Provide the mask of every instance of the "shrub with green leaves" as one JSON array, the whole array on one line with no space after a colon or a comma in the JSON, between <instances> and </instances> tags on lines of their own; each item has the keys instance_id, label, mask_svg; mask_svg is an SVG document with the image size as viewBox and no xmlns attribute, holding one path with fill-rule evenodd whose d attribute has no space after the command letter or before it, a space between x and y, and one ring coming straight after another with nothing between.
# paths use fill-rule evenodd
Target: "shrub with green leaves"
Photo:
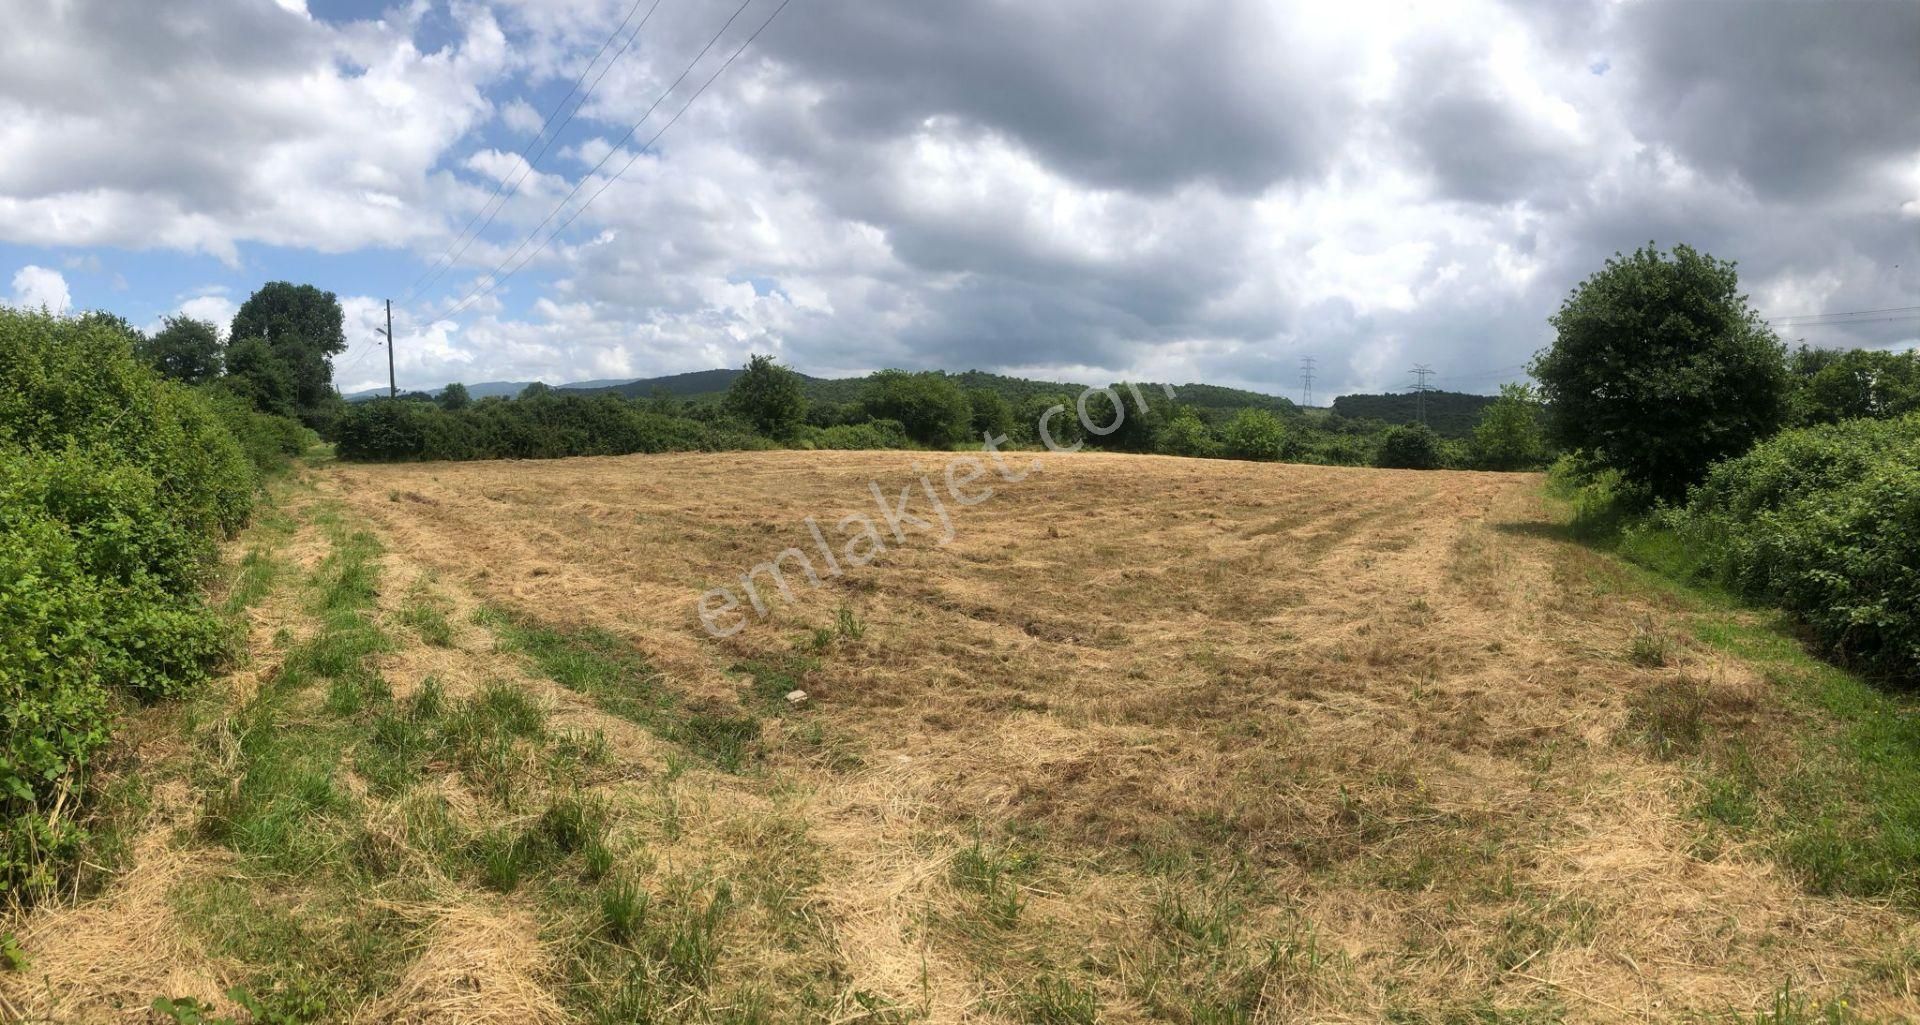
<instances>
[{"instance_id":1,"label":"shrub with green leaves","mask_svg":"<svg viewBox=\"0 0 1920 1025\"><path fill-rule=\"evenodd\" d=\"M1278 417L1269 411L1257 409L1241 409L1227 422L1221 433L1226 453L1235 458L1253 460L1273 460L1281 458L1282 447L1287 438L1287 431Z\"/></svg>"},{"instance_id":2,"label":"shrub with green leaves","mask_svg":"<svg viewBox=\"0 0 1920 1025\"><path fill-rule=\"evenodd\" d=\"M240 445L203 395L161 379L135 357L130 336L102 318L68 319L0 308L0 876L0 893L29 897L55 884L57 869L77 856L86 834L76 823L90 759L108 739L115 691L142 699L173 695L203 678L225 653L229 630L202 602L201 586L221 538L242 526L252 505L256 475Z\"/></svg>"},{"instance_id":3,"label":"shrub with green leaves","mask_svg":"<svg viewBox=\"0 0 1920 1025\"><path fill-rule=\"evenodd\" d=\"M1889 421L1861 420L1784 432L1745 455L1716 465L1690 496L1687 506L1664 517L1698 560L1699 570L1748 599L1778 605L1804 620L1831 657L1871 674L1908 683L1920 681L1920 414Z\"/></svg>"},{"instance_id":4,"label":"shrub with green leaves","mask_svg":"<svg viewBox=\"0 0 1920 1025\"><path fill-rule=\"evenodd\" d=\"M796 441L802 449L855 450L901 449L911 447L912 443L903 425L893 420L870 420L862 423L842 424L824 428L806 427L801 430Z\"/></svg>"},{"instance_id":5,"label":"shrub with green leaves","mask_svg":"<svg viewBox=\"0 0 1920 1025\"><path fill-rule=\"evenodd\" d=\"M687 451L716 451L770 448L774 444L743 423L729 418L706 420L660 413L645 404L606 394L585 395L530 388L519 399L488 398L459 409L444 409L430 402L401 399L378 399L349 405L335 424L336 451L341 458L358 461L450 460L536 458Z\"/></svg>"},{"instance_id":6,"label":"shrub with green leaves","mask_svg":"<svg viewBox=\"0 0 1920 1025\"><path fill-rule=\"evenodd\" d=\"M1422 469L1438 469L1446 463L1446 456L1441 440L1434 432L1423 424L1404 424L1392 427L1382 437L1374 465L1383 468Z\"/></svg>"}]
</instances>

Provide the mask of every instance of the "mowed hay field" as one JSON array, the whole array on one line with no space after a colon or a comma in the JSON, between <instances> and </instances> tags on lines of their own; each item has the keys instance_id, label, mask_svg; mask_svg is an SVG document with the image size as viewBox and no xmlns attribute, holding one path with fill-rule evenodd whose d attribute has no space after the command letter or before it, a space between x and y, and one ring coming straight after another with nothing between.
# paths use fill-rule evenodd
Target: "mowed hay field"
<instances>
[{"instance_id":1,"label":"mowed hay field","mask_svg":"<svg viewBox=\"0 0 1920 1025\"><path fill-rule=\"evenodd\" d=\"M791 603L766 584L771 615L722 640L702 630L695 602L792 545L820 561L807 516L839 551L845 514L879 515L869 482L893 499L924 471L940 491L948 454L786 452L319 468L289 494L270 547L283 563L251 609L256 656L218 700L137 737L127 758L159 781L130 844L135 868L92 901L28 918L21 935L40 963L0 984L12 1006L72 1020L129 1020L159 991L305 993L315 1017L369 1021L1628 1021L1708 1020L1774 1009L1784 986L1886 1020L1917 1015L1915 918L1891 907L1808 895L1762 847L1703 821L1689 747L1732 737L1763 761L1815 727L1754 669L1689 639L1680 607L1568 540L1535 475L1367 470L1096 454L1007 456L1024 480L982 479L993 497L951 513L952 541L916 531L813 588L790 560ZM331 662L310 652L363 629L367 642ZM280 744L310 760L274 791ZM907 511L934 520L917 489Z\"/></svg>"}]
</instances>

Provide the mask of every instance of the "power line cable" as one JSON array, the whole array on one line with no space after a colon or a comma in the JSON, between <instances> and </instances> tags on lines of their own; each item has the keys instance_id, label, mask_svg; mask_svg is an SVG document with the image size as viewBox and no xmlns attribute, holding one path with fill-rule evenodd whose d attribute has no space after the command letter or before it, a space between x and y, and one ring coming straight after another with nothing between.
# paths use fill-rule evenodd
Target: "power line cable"
<instances>
[{"instance_id":1,"label":"power line cable","mask_svg":"<svg viewBox=\"0 0 1920 1025\"><path fill-rule=\"evenodd\" d=\"M501 178L488 201L476 211L442 257L410 285L400 301L408 301L455 264L464 253L487 229L533 171L539 161L586 104L602 79L624 55L657 10L660 0L655 1L637 27L581 94L581 85L616 38L620 36L644 0L634 0L622 22L610 33L595 56L576 78L569 91L547 116L540 130L520 153L524 166ZM555 120L578 92L581 99L557 126L552 127ZM484 213L487 220L476 230L472 230ZM532 152L538 143L539 153Z\"/></svg>"},{"instance_id":2,"label":"power line cable","mask_svg":"<svg viewBox=\"0 0 1920 1025\"><path fill-rule=\"evenodd\" d=\"M443 316L454 316L497 288L543 251L663 136L784 10L792 0L783 0L773 12L700 86L680 109L636 151L620 169L612 175L531 252L503 274L501 272L535 237L637 131L658 107L691 72L753 1L745 0L681 74L598 164L585 175L575 187L514 251Z\"/></svg>"},{"instance_id":3,"label":"power line cable","mask_svg":"<svg viewBox=\"0 0 1920 1025\"><path fill-rule=\"evenodd\" d=\"M1848 318L1892 314L1920 316L1920 306L1901 307L1782 316L1767 318L1768 322L1776 324L1789 323L1808 323L1839 320L1843 322Z\"/></svg>"}]
</instances>

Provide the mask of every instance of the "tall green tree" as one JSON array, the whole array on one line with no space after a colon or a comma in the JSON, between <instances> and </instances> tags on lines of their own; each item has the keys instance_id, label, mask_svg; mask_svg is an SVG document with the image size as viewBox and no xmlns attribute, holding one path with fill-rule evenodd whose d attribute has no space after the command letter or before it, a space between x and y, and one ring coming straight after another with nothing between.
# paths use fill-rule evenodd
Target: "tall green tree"
<instances>
[{"instance_id":1,"label":"tall green tree","mask_svg":"<svg viewBox=\"0 0 1920 1025\"><path fill-rule=\"evenodd\" d=\"M287 367L296 387L296 406L304 415L319 410L332 392L332 357L346 350L342 310L334 294L309 285L279 281L267 283L249 297L236 314L229 335L230 339L262 338Z\"/></svg>"},{"instance_id":2,"label":"tall green tree","mask_svg":"<svg viewBox=\"0 0 1920 1025\"><path fill-rule=\"evenodd\" d=\"M446 385L438 397L438 402L441 407L450 411L457 411L465 408L470 405L471 401L470 393L463 383L455 382Z\"/></svg>"},{"instance_id":3,"label":"tall green tree","mask_svg":"<svg viewBox=\"0 0 1920 1025\"><path fill-rule=\"evenodd\" d=\"M983 387L966 390L966 396L970 411L970 431L973 438L978 439L985 435L996 437L1008 436L1013 426L1013 411L1010 403L998 391Z\"/></svg>"},{"instance_id":4,"label":"tall green tree","mask_svg":"<svg viewBox=\"0 0 1920 1025\"><path fill-rule=\"evenodd\" d=\"M1499 398L1485 409L1471 439L1474 462L1482 468L1507 471L1530 469L1544 462L1546 454L1541 405L1535 388L1522 382L1501 385Z\"/></svg>"},{"instance_id":5,"label":"tall green tree","mask_svg":"<svg viewBox=\"0 0 1920 1025\"><path fill-rule=\"evenodd\" d=\"M137 352L140 346L146 341L146 337L142 331L134 326L122 316L105 310L90 310L82 313L76 318L79 326L85 329L105 329L127 340Z\"/></svg>"},{"instance_id":6,"label":"tall green tree","mask_svg":"<svg viewBox=\"0 0 1920 1025\"><path fill-rule=\"evenodd\" d=\"M940 372L909 373L901 370L883 370L871 376L863 388L862 405L868 415L876 419L890 419L900 422L914 441L928 445L947 445L965 440L971 428L971 409L965 395L952 379Z\"/></svg>"},{"instance_id":7,"label":"tall green tree","mask_svg":"<svg viewBox=\"0 0 1920 1025\"><path fill-rule=\"evenodd\" d=\"M794 371L775 362L771 355L752 354L742 373L731 383L725 399L727 409L753 426L756 431L774 438L789 438L805 419L807 405L800 376Z\"/></svg>"},{"instance_id":8,"label":"tall green tree","mask_svg":"<svg viewBox=\"0 0 1920 1025\"><path fill-rule=\"evenodd\" d=\"M298 392L292 372L264 339L255 337L237 339L227 349L225 355L226 375L219 380L220 387L247 400L261 412L288 417L295 416Z\"/></svg>"},{"instance_id":9,"label":"tall green tree","mask_svg":"<svg viewBox=\"0 0 1920 1025\"><path fill-rule=\"evenodd\" d=\"M183 316L173 316L166 319L161 330L137 345L137 350L143 359L164 377L190 384L202 384L213 380L221 374L224 361L221 342L216 327L211 323Z\"/></svg>"},{"instance_id":10,"label":"tall green tree","mask_svg":"<svg viewBox=\"0 0 1920 1025\"><path fill-rule=\"evenodd\" d=\"M1383 468L1418 469L1439 469L1445 463L1445 455L1439 436L1423 423L1394 425L1382 437L1374 465Z\"/></svg>"},{"instance_id":11,"label":"tall green tree","mask_svg":"<svg viewBox=\"0 0 1920 1025\"><path fill-rule=\"evenodd\" d=\"M1920 408L1920 354L1914 351L1900 352L1814 349L1803 346L1788 361L1794 387L1790 401L1790 418L1795 425L1813 425L1865 418L1882 419L1900 416Z\"/></svg>"},{"instance_id":12,"label":"tall green tree","mask_svg":"<svg viewBox=\"0 0 1920 1025\"><path fill-rule=\"evenodd\" d=\"M1279 459L1286 432L1279 418L1267 410L1249 408L1238 411L1226 424L1221 432L1227 453L1235 458L1250 460L1274 460Z\"/></svg>"},{"instance_id":13,"label":"tall green tree","mask_svg":"<svg viewBox=\"0 0 1920 1025\"><path fill-rule=\"evenodd\" d=\"M1735 266L1682 244L1665 253L1650 244L1628 256L1617 255L1575 289L1550 321L1558 333L1553 345L1536 356L1531 368L1547 403L1549 436L1563 448L1583 450L1655 499L1678 499L1716 461L1741 453L1777 429L1783 418L1787 388L1785 349L1739 291Z\"/></svg>"},{"instance_id":14,"label":"tall green tree","mask_svg":"<svg viewBox=\"0 0 1920 1025\"><path fill-rule=\"evenodd\" d=\"M1221 453L1221 445L1209 427L1193 409L1183 406L1176 408L1169 414L1157 435L1158 451L1164 454L1194 457L1212 457Z\"/></svg>"}]
</instances>

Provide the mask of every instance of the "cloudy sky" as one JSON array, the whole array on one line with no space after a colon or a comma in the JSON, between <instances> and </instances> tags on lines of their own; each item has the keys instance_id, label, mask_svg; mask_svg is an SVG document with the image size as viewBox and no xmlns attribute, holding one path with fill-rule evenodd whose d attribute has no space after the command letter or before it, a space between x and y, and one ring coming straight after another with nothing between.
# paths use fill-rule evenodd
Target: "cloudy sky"
<instances>
[{"instance_id":1,"label":"cloudy sky","mask_svg":"<svg viewBox=\"0 0 1920 1025\"><path fill-rule=\"evenodd\" d=\"M624 0L0 0L0 302L115 311L144 326L176 311L224 323L250 290L273 278L311 282L342 296L353 348L336 363L343 390L386 383L374 326L393 297L402 387L461 380L630 378L733 365L759 350L819 376L889 367L987 369L1066 380L1202 380L1295 395L1301 356L1318 360L1318 393L1403 388L1414 362L1435 367L1437 386L1482 391L1519 376L1561 295L1617 248L1686 241L1740 262L1753 302L1768 316L1909 309L1840 323L1782 323L1783 337L1830 345L1910 346L1920 333L1920 6L1917 2L1280 3L1228 0Z\"/></svg>"}]
</instances>

